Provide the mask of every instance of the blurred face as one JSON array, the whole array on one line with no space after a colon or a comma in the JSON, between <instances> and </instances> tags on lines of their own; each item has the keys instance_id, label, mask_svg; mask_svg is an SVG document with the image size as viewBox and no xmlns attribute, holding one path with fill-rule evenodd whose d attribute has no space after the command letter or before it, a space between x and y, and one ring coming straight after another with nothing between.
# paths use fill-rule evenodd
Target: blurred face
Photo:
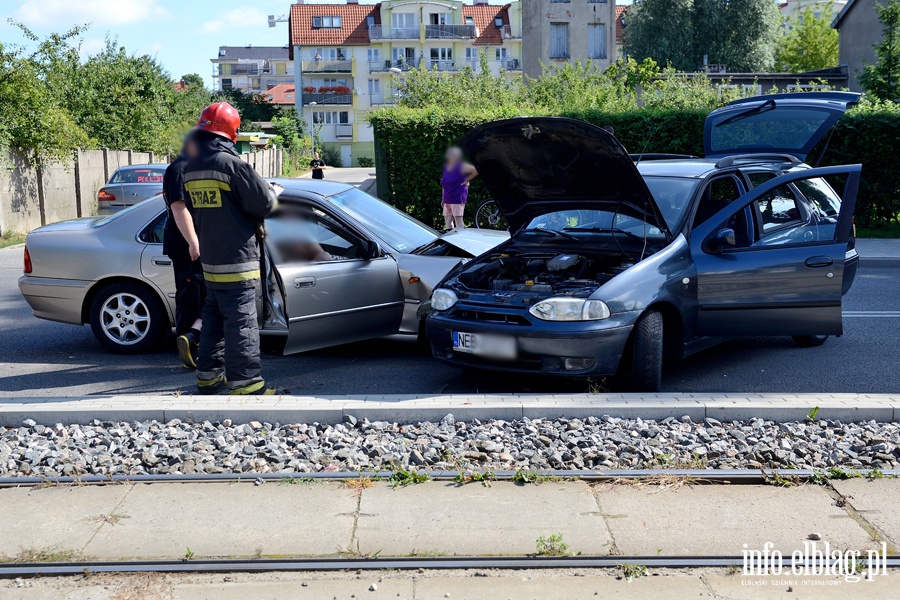
<instances>
[{"instance_id":1,"label":"blurred face","mask_svg":"<svg viewBox=\"0 0 900 600\"><path fill-rule=\"evenodd\" d=\"M320 157L318 152L314 152L314 159L318 160Z\"/></svg>"},{"instance_id":2,"label":"blurred face","mask_svg":"<svg viewBox=\"0 0 900 600\"><path fill-rule=\"evenodd\" d=\"M445 162L449 165L454 165L461 161L462 157L460 149L455 147L450 147L447 151L445 155Z\"/></svg>"},{"instance_id":3,"label":"blurred face","mask_svg":"<svg viewBox=\"0 0 900 600\"><path fill-rule=\"evenodd\" d=\"M198 151L196 141L193 137L188 137L185 141L183 150L186 157L190 159L190 158L194 158L198 155Z\"/></svg>"}]
</instances>

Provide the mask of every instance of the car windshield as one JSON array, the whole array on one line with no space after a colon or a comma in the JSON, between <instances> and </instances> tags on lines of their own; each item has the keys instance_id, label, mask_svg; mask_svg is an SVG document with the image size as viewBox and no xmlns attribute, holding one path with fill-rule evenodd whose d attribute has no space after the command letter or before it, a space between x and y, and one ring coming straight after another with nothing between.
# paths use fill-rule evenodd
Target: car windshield
<instances>
[{"instance_id":1,"label":"car windshield","mask_svg":"<svg viewBox=\"0 0 900 600\"><path fill-rule=\"evenodd\" d=\"M382 201L354 188L328 197L325 199L357 220L397 252L408 253L434 241L439 237L437 233L420 222Z\"/></svg>"},{"instance_id":2,"label":"car windshield","mask_svg":"<svg viewBox=\"0 0 900 600\"><path fill-rule=\"evenodd\" d=\"M144 167L138 168L120 169L115 172L109 183L112 184L124 184L147 183L162 184L166 166L154 166L152 167Z\"/></svg>"},{"instance_id":3,"label":"car windshield","mask_svg":"<svg viewBox=\"0 0 900 600\"><path fill-rule=\"evenodd\" d=\"M657 227L648 225L641 219L612 211L590 210L567 210L547 213L532 220L527 229L538 229L575 232L615 232L609 230L617 230L641 236L666 237ZM698 183L697 179L678 177L655 177L649 176L644 178L656 202L669 229L673 232L681 220L688 206Z\"/></svg>"}]
</instances>

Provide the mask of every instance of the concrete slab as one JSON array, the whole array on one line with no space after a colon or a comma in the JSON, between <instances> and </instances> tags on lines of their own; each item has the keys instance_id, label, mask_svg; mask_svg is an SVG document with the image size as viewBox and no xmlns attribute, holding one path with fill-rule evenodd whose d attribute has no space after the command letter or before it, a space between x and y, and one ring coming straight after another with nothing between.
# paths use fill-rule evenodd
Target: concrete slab
<instances>
[{"instance_id":1,"label":"concrete slab","mask_svg":"<svg viewBox=\"0 0 900 600\"><path fill-rule=\"evenodd\" d=\"M810 533L818 533L834 547L861 549L876 546L869 535L843 510L835 506L832 497L820 486L805 486L786 488L744 485L686 485L676 489L662 489L658 486L639 488L625 485L595 487L599 504L620 553L624 555L741 555L746 543L749 550L762 550L765 543L770 542L787 556L796 550L802 550Z\"/></svg>"},{"instance_id":2,"label":"concrete slab","mask_svg":"<svg viewBox=\"0 0 900 600\"><path fill-rule=\"evenodd\" d=\"M610 537L588 485L580 482L552 483L520 486L507 482L494 483L490 488L475 483L462 486L434 482L394 489L384 483L363 491L356 534L362 553L381 552L381 556L404 556L415 554L477 555L500 554L534 554L538 537L560 533L570 552L589 554L609 554Z\"/></svg>"},{"instance_id":3,"label":"concrete slab","mask_svg":"<svg viewBox=\"0 0 900 600\"><path fill-rule=\"evenodd\" d=\"M415 592L415 581L411 579L386 579L376 584L378 590L370 591L369 586L380 578L377 574L366 574L359 579L349 580L315 580L280 582L251 582L212 584L184 584L176 586L174 592L174 600L245 600L249 598L256 600L308 599L320 600L334 598L401 598L410 599L418 597Z\"/></svg>"},{"instance_id":4,"label":"concrete slab","mask_svg":"<svg viewBox=\"0 0 900 600\"><path fill-rule=\"evenodd\" d=\"M197 558L218 556L251 557L255 555L278 556L332 555L349 546L357 502L356 494L338 488L337 484L293 485L270 483L260 486L242 485L187 484L136 484L116 512L124 517L114 525L105 524L85 549L89 555L104 558L182 558L189 547Z\"/></svg>"},{"instance_id":5,"label":"concrete slab","mask_svg":"<svg viewBox=\"0 0 900 600\"><path fill-rule=\"evenodd\" d=\"M831 482L834 488L848 499L849 504L869 523L873 526L896 548L900 548L900 513L896 509L898 494L900 494L900 480L894 479L880 479L869 481L862 479L850 479L848 480L835 480Z\"/></svg>"},{"instance_id":6,"label":"concrete slab","mask_svg":"<svg viewBox=\"0 0 900 600\"><path fill-rule=\"evenodd\" d=\"M739 574L729 575L709 574L704 577L710 589L715 593L717 598L726 598L730 600L756 600L772 598L796 600L839 600L872 598L879 600L896 597L896 573L878 578L872 581L848 582L842 578L828 577L798 577L790 575L766 577L746 577Z\"/></svg>"},{"instance_id":7,"label":"concrete slab","mask_svg":"<svg viewBox=\"0 0 900 600\"><path fill-rule=\"evenodd\" d=\"M418 579L415 590L415 600L422 600L487 598L525 600L563 600L596 598L626 598L638 600L682 600L690 598L713 598L699 576L645 576L629 582L611 575L587 576L574 577L564 573L548 575L544 572L536 576L528 572L515 575L504 575L487 578L449 578L441 577Z\"/></svg>"},{"instance_id":8,"label":"concrete slab","mask_svg":"<svg viewBox=\"0 0 900 600\"><path fill-rule=\"evenodd\" d=\"M82 551L102 526L101 515L112 515L130 490L128 486L120 485L94 487L72 487L22 488L0 489L0 556L14 557L24 550Z\"/></svg>"}]
</instances>

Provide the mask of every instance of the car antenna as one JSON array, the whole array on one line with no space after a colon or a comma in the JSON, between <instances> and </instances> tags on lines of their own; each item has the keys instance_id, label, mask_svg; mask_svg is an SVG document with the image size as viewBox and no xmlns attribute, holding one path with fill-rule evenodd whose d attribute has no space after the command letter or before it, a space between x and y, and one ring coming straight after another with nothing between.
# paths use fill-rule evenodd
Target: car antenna
<instances>
[{"instance_id":1,"label":"car antenna","mask_svg":"<svg viewBox=\"0 0 900 600\"><path fill-rule=\"evenodd\" d=\"M814 167L819 167L826 153L832 137L837 127L837 123L835 123L830 130L829 135L823 148L819 155L819 156Z\"/></svg>"},{"instance_id":2,"label":"car antenna","mask_svg":"<svg viewBox=\"0 0 900 600\"><path fill-rule=\"evenodd\" d=\"M650 133L635 164L635 166L639 165L647 149L655 134L661 125L663 123L659 122Z\"/></svg>"}]
</instances>

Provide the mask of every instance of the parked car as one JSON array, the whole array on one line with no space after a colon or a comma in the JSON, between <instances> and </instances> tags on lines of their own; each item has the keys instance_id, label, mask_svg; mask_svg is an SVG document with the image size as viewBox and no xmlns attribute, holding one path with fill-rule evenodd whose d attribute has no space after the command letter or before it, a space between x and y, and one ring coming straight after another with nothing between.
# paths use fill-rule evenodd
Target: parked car
<instances>
[{"instance_id":1,"label":"parked car","mask_svg":"<svg viewBox=\"0 0 900 600\"><path fill-rule=\"evenodd\" d=\"M452 268L508 239L508 234L461 229L442 235L409 216L351 186L335 182L285 179L275 181L283 187L277 212L267 220L265 279L259 302L262 335L284 337L286 354L397 333L418 333L420 324L419 305L430 297L433 288ZM24 276L19 279L20 290L37 317L79 325L89 322L98 341L110 351L136 353L151 350L173 325L175 287L170 259L161 253L166 214L163 198L158 196L104 218L92 217L53 224L33 230L26 239Z\"/></svg>"},{"instance_id":2,"label":"parked car","mask_svg":"<svg viewBox=\"0 0 900 600\"><path fill-rule=\"evenodd\" d=\"M99 215L108 215L143 201L162 192L164 174L168 164L147 164L145 165L131 165L118 168L111 177L108 183L101 188L97 197Z\"/></svg>"},{"instance_id":3,"label":"parked car","mask_svg":"<svg viewBox=\"0 0 900 600\"><path fill-rule=\"evenodd\" d=\"M859 95L837 92L776 95L737 101L708 115L705 130L705 157L633 161L612 134L586 123L562 118L517 118L483 125L465 134L460 143L509 223L512 238L479 258L458 267L435 290L426 330L435 358L454 365L525 373L587 377L626 375L636 391L659 390L664 356L684 357L732 336L791 336L802 346L815 346L842 332L841 299L852 284L859 263L852 223L861 165L812 168L802 162ZM843 181L840 195L828 182Z\"/></svg>"}]
</instances>

